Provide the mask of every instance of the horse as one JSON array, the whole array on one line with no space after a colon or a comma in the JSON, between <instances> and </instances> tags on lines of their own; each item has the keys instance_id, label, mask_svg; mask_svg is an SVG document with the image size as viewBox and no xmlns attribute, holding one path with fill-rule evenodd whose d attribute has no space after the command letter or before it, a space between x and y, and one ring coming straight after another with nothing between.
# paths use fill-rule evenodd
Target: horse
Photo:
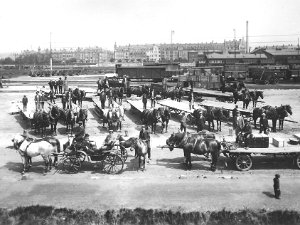
<instances>
[{"instance_id":1,"label":"horse","mask_svg":"<svg viewBox=\"0 0 300 225\"><path fill-rule=\"evenodd\" d=\"M253 103L253 108L256 107L258 99L260 98L262 99L264 98L263 93L263 91L259 91L255 90L256 91L251 91L249 92L251 99Z\"/></svg>"},{"instance_id":2,"label":"horse","mask_svg":"<svg viewBox=\"0 0 300 225\"><path fill-rule=\"evenodd\" d=\"M101 91L100 93L100 97L101 107L103 110L105 108L105 104L107 97L105 91Z\"/></svg>"},{"instance_id":3,"label":"horse","mask_svg":"<svg viewBox=\"0 0 300 225\"><path fill-rule=\"evenodd\" d=\"M119 108L112 108L114 109L104 110L103 113L103 126L104 128L106 122L108 125L108 129L110 130L112 129L114 124L116 125L117 129L122 129L122 119Z\"/></svg>"},{"instance_id":4,"label":"horse","mask_svg":"<svg viewBox=\"0 0 300 225\"><path fill-rule=\"evenodd\" d=\"M34 141L30 141L22 135L18 134L12 140L14 147L19 153L21 157L23 164L23 173L27 172L31 166L29 162L32 157L35 157L41 155L44 160L45 164L44 172L46 173L46 172L51 170L52 162L51 155L54 153L59 153L60 151L60 143L58 139L54 138L48 138L40 140ZM56 155L54 162L55 164L57 161L57 157Z\"/></svg>"},{"instance_id":5,"label":"horse","mask_svg":"<svg viewBox=\"0 0 300 225\"><path fill-rule=\"evenodd\" d=\"M55 134L56 136L56 129L58 120L60 116L60 112L57 105L54 105L51 109L49 114L49 118L51 127L51 132Z\"/></svg>"},{"instance_id":6,"label":"horse","mask_svg":"<svg viewBox=\"0 0 300 225\"><path fill-rule=\"evenodd\" d=\"M147 153L147 144L145 141L138 138L137 138L132 137L127 140L122 142L121 145L126 148L129 147L130 147L130 151L135 151L135 156L139 158L139 169L144 170L145 170L145 156ZM141 169L141 162L143 167Z\"/></svg>"},{"instance_id":7,"label":"horse","mask_svg":"<svg viewBox=\"0 0 300 225\"><path fill-rule=\"evenodd\" d=\"M45 135L46 131L46 129L50 124L49 114L43 110L44 111L36 111L33 116L33 121L35 132L35 133L40 132L42 137Z\"/></svg>"},{"instance_id":8,"label":"horse","mask_svg":"<svg viewBox=\"0 0 300 225\"><path fill-rule=\"evenodd\" d=\"M85 97L86 94L84 90L79 90L79 88L76 88L73 92L73 96L72 94L73 98L72 100L74 103L75 104L76 104L78 100L78 104L81 108L82 106L82 102Z\"/></svg>"},{"instance_id":9,"label":"horse","mask_svg":"<svg viewBox=\"0 0 300 225\"><path fill-rule=\"evenodd\" d=\"M209 153L211 154L212 159L211 166L211 170L214 171L216 170L217 161L221 151L221 143L216 140L212 138L204 138L203 136L196 134L192 135L188 133L182 133L178 132L180 133L174 133L166 140L166 144L170 147L169 148L171 152L174 148L174 147L178 148L182 148L184 153L186 167L190 170L192 168L191 159L191 153L198 155L203 155Z\"/></svg>"},{"instance_id":10,"label":"horse","mask_svg":"<svg viewBox=\"0 0 300 225\"><path fill-rule=\"evenodd\" d=\"M71 110L73 109L68 109L66 110L65 111L65 119L66 127L66 131L67 133L70 129L71 136L73 133L73 128L75 124L75 116L73 111Z\"/></svg>"},{"instance_id":11,"label":"horse","mask_svg":"<svg viewBox=\"0 0 300 225\"><path fill-rule=\"evenodd\" d=\"M275 132L276 132L276 124L278 119L279 121L279 130L283 130L283 126L284 118L288 116L288 114L292 115L292 107L289 105L282 105L279 107L265 106L261 108L255 108L253 109L253 113L254 127L257 128L256 125L256 120L263 115L261 114L265 112L266 116L266 118L272 120L272 131Z\"/></svg>"},{"instance_id":12,"label":"horse","mask_svg":"<svg viewBox=\"0 0 300 225\"><path fill-rule=\"evenodd\" d=\"M77 122L82 121L83 125L83 127L85 127L88 115L88 113L87 109L80 108L79 113L78 111L78 115L76 119L76 123L79 123Z\"/></svg>"},{"instance_id":13,"label":"horse","mask_svg":"<svg viewBox=\"0 0 300 225\"><path fill-rule=\"evenodd\" d=\"M212 110L212 114L214 119L216 120L217 124L217 131L221 131L221 125L222 121L227 120L228 117L229 119L229 111L221 108L213 107Z\"/></svg>"},{"instance_id":14,"label":"horse","mask_svg":"<svg viewBox=\"0 0 300 225\"><path fill-rule=\"evenodd\" d=\"M212 126L212 130L214 130L214 117L215 119L214 111L216 111L212 109L215 107L207 107L206 110L203 111L203 115L205 119L208 123L208 129L211 130L211 124Z\"/></svg>"},{"instance_id":15,"label":"horse","mask_svg":"<svg viewBox=\"0 0 300 225\"><path fill-rule=\"evenodd\" d=\"M249 104L251 100L251 97L248 90L246 89L242 91L242 97L243 105L243 109L245 108L247 109Z\"/></svg>"},{"instance_id":16,"label":"horse","mask_svg":"<svg viewBox=\"0 0 300 225\"><path fill-rule=\"evenodd\" d=\"M168 107L159 107L158 110L161 120L162 124L162 132L160 133L163 133L164 129L165 127L166 129L166 133L168 130L168 124L171 116L170 115L170 111Z\"/></svg>"},{"instance_id":17,"label":"horse","mask_svg":"<svg viewBox=\"0 0 300 225\"><path fill-rule=\"evenodd\" d=\"M150 125L151 126L151 130L154 134L156 131L156 125L158 122L160 118L160 113L159 115L158 109L154 108L150 108L152 109L145 109L142 113L141 117L142 123L148 126Z\"/></svg>"}]
</instances>

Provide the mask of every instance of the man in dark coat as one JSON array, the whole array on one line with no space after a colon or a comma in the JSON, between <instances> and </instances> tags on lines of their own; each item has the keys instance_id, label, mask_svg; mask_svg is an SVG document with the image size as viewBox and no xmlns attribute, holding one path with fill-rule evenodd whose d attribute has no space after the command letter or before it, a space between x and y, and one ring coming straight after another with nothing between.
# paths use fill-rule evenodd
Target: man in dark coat
<instances>
[{"instance_id":1,"label":"man in dark coat","mask_svg":"<svg viewBox=\"0 0 300 225\"><path fill-rule=\"evenodd\" d=\"M55 81L54 79L53 83L54 93L57 94L58 81Z\"/></svg>"},{"instance_id":2,"label":"man in dark coat","mask_svg":"<svg viewBox=\"0 0 300 225\"><path fill-rule=\"evenodd\" d=\"M278 174L276 174L274 180L273 178L273 182L274 194L276 199L280 199L281 192L280 189L280 179L279 181L280 175Z\"/></svg>"},{"instance_id":3,"label":"man in dark coat","mask_svg":"<svg viewBox=\"0 0 300 225\"><path fill-rule=\"evenodd\" d=\"M50 90L49 95L50 102L55 104L55 95L52 90L51 92Z\"/></svg>"},{"instance_id":4,"label":"man in dark coat","mask_svg":"<svg viewBox=\"0 0 300 225\"><path fill-rule=\"evenodd\" d=\"M143 124L142 128L141 132L140 130L139 138L145 141L147 145L148 163L151 159L151 153L150 138L150 134L148 128L148 126L145 127Z\"/></svg>"},{"instance_id":5,"label":"man in dark coat","mask_svg":"<svg viewBox=\"0 0 300 225\"><path fill-rule=\"evenodd\" d=\"M79 126L79 131L75 134L74 141L76 141L78 143L82 142L84 140L85 134L85 128L82 126L83 122L81 121L78 122Z\"/></svg>"},{"instance_id":6,"label":"man in dark coat","mask_svg":"<svg viewBox=\"0 0 300 225\"><path fill-rule=\"evenodd\" d=\"M202 131L204 128L205 123L205 119L201 110L200 113L199 118L197 122L198 122L197 127L197 132Z\"/></svg>"},{"instance_id":7,"label":"man in dark coat","mask_svg":"<svg viewBox=\"0 0 300 225\"><path fill-rule=\"evenodd\" d=\"M143 107L144 111L147 107L147 94L145 93L143 93L142 97Z\"/></svg>"},{"instance_id":8,"label":"man in dark coat","mask_svg":"<svg viewBox=\"0 0 300 225\"><path fill-rule=\"evenodd\" d=\"M244 118L241 116L239 111L237 111L236 127L236 143L238 143L238 138L239 134L242 130L244 127Z\"/></svg>"},{"instance_id":9,"label":"man in dark coat","mask_svg":"<svg viewBox=\"0 0 300 225\"><path fill-rule=\"evenodd\" d=\"M53 91L53 80L51 80L48 82L50 89L50 91L54 92Z\"/></svg>"},{"instance_id":10,"label":"man in dark coat","mask_svg":"<svg viewBox=\"0 0 300 225\"><path fill-rule=\"evenodd\" d=\"M107 95L108 99L108 107L111 107L109 106L113 107L113 94L114 96L113 91L111 87L108 92L108 97Z\"/></svg>"},{"instance_id":11,"label":"man in dark coat","mask_svg":"<svg viewBox=\"0 0 300 225\"><path fill-rule=\"evenodd\" d=\"M103 89L102 91L101 89L100 96L101 108L104 109L105 107L106 98L106 94Z\"/></svg>"},{"instance_id":12,"label":"man in dark coat","mask_svg":"<svg viewBox=\"0 0 300 225\"><path fill-rule=\"evenodd\" d=\"M246 122L244 128L242 130L243 134L244 132L245 147L246 149L250 146L248 146L249 142L250 137L251 139L252 132L252 128L250 123L250 119L248 119L250 118L246 119Z\"/></svg>"},{"instance_id":13,"label":"man in dark coat","mask_svg":"<svg viewBox=\"0 0 300 225\"><path fill-rule=\"evenodd\" d=\"M156 90L152 89L151 94L151 107L155 107L156 99L155 91Z\"/></svg>"},{"instance_id":14,"label":"man in dark coat","mask_svg":"<svg viewBox=\"0 0 300 225\"><path fill-rule=\"evenodd\" d=\"M58 84L59 90L59 94L62 94L63 80L60 78L59 77ZM66 89L65 91L67 91Z\"/></svg>"},{"instance_id":15,"label":"man in dark coat","mask_svg":"<svg viewBox=\"0 0 300 225\"><path fill-rule=\"evenodd\" d=\"M26 95L25 94L22 100L23 106L23 111L27 111L27 109L28 99Z\"/></svg>"},{"instance_id":16,"label":"man in dark coat","mask_svg":"<svg viewBox=\"0 0 300 225\"><path fill-rule=\"evenodd\" d=\"M67 100L66 99L66 95L64 95L66 94L62 95L62 106L65 111L66 108L66 104Z\"/></svg>"},{"instance_id":17,"label":"man in dark coat","mask_svg":"<svg viewBox=\"0 0 300 225\"><path fill-rule=\"evenodd\" d=\"M180 125L180 130L185 132L186 134L187 122L187 116L185 112L183 112L182 115L182 117L180 121L181 127Z\"/></svg>"},{"instance_id":18,"label":"man in dark coat","mask_svg":"<svg viewBox=\"0 0 300 225\"><path fill-rule=\"evenodd\" d=\"M233 123L233 129L236 129L237 115L238 110L238 106L237 104L233 110L232 109Z\"/></svg>"},{"instance_id":19,"label":"man in dark coat","mask_svg":"<svg viewBox=\"0 0 300 225\"><path fill-rule=\"evenodd\" d=\"M267 135L267 131L269 127L268 122L268 118L267 120L266 115L267 114L263 113L261 118L260 119L260 129L259 133L262 133L263 130L265 135L266 133Z\"/></svg>"}]
</instances>

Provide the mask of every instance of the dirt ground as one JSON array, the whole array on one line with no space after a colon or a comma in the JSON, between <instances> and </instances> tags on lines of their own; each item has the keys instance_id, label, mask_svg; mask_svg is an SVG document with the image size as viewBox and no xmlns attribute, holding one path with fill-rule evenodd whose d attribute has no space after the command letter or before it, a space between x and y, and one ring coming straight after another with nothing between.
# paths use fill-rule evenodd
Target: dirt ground
<instances>
[{"instance_id":1,"label":"dirt ground","mask_svg":"<svg viewBox=\"0 0 300 225\"><path fill-rule=\"evenodd\" d=\"M18 114L10 115L12 101L20 101L25 91L18 88L13 92L9 91L0 93L1 97L0 112L1 117L0 126L0 207L12 208L23 205L41 204L80 209L90 208L98 210L115 209L124 207L131 208L141 207L146 208L154 208L192 210L217 210L225 208L234 210L246 208L261 209L299 209L300 171L295 168L291 159L277 158L270 158L259 156L253 157L253 168L246 172L239 172L228 162L228 167L225 167L226 158L221 155L216 173L209 171L210 163L200 156L192 156L193 167L191 171L186 171L183 163L183 154L181 149L175 149L172 153L167 149L156 148L160 145L163 145L172 132L178 131L179 126L178 117L174 115L170 121L168 133L151 135L152 159L150 163L146 165L146 172L137 171L137 161L130 152L122 174L114 175L103 174L97 168L95 164L85 163L78 174L63 174L51 172L43 176L43 164L42 159L38 157L33 159L33 166L25 178L21 176L22 166L20 156L11 146L11 139L17 133L29 128L29 124ZM295 133L300 133L300 91L295 89L264 90L264 104L276 106L283 104L291 104L294 113L288 119L298 123L285 122L283 131L271 133L269 137L281 137L287 140ZM107 129L102 127L101 121L95 112L93 103L85 101L84 106L89 108L89 119L87 123L87 132L97 143L102 143L107 133ZM137 136L141 126L139 113L131 109L128 103L124 103L126 115L121 134L127 129L129 136ZM279 173L281 177L282 200L273 199L273 185L272 180L275 173ZM230 124L223 123L222 132L217 133L218 138L234 139L229 134ZM63 124L59 124L57 137L62 140L66 140L66 132ZM187 129L191 132L197 131L191 126ZM29 98L33 98L33 93L26 92Z\"/></svg>"}]
</instances>

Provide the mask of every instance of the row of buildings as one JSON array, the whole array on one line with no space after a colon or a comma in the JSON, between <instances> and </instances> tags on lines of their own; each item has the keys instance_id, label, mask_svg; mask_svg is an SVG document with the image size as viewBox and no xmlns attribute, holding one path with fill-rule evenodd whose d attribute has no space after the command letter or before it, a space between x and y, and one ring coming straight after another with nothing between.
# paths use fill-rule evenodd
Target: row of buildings
<instances>
[{"instance_id":1,"label":"row of buildings","mask_svg":"<svg viewBox=\"0 0 300 225\"><path fill-rule=\"evenodd\" d=\"M246 52L245 42L242 38L241 40L225 41L222 43L211 42L209 43L187 43L183 44L179 43L169 44L155 44L135 45L117 46L115 43L114 50L114 58L116 62L140 62L144 61L159 62L166 62L170 61L185 62L195 62L199 60L199 55L211 53L228 54L233 53L240 54Z\"/></svg>"}]
</instances>

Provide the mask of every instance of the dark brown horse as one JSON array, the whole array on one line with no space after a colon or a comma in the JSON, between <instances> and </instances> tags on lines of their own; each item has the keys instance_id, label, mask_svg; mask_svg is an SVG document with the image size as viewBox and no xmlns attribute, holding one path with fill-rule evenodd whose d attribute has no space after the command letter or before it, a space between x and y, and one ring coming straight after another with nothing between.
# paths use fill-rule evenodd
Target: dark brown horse
<instances>
[{"instance_id":1,"label":"dark brown horse","mask_svg":"<svg viewBox=\"0 0 300 225\"><path fill-rule=\"evenodd\" d=\"M51 127L51 131L55 136L56 134L56 129L59 117L60 117L60 112L57 105L53 105L51 109L49 115L49 119Z\"/></svg>"},{"instance_id":2,"label":"dark brown horse","mask_svg":"<svg viewBox=\"0 0 300 225\"><path fill-rule=\"evenodd\" d=\"M76 119L77 124L79 121L82 121L83 125L84 128L87 120L88 114L88 113L87 109L80 108L79 113L78 111L78 115Z\"/></svg>"},{"instance_id":3,"label":"dark brown horse","mask_svg":"<svg viewBox=\"0 0 300 225\"><path fill-rule=\"evenodd\" d=\"M75 116L73 111L71 110L73 109L67 109L65 112L65 116L66 130L67 134L69 130L72 136L73 133L73 129L75 124Z\"/></svg>"},{"instance_id":4,"label":"dark brown horse","mask_svg":"<svg viewBox=\"0 0 300 225\"><path fill-rule=\"evenodd\" d=\"M251 91L249 92L251 99L253 103L253 107L256 107L258 99L260 98L262 99L264 98L263 93L263 91L259 91L255 90L256 91Z\"/></svg>"},{"instance_id":5,"label":"dark brown horse","mask_svg":"<svg viewBox=\"0 0 300 225\"><path fill-rule=\"evenodd\" d=\"M211 169L211 170L215 172L217 163L221 148L221 143L216 140L212 138L206 138L201 135L197 134L181 133L174 133L166 140L166 144L170 147L169 148L171 152L174 148L174 147L183 149L187 169L191 169L192 166L191 161L191 153L198 155L203 155L209 153L210 153L212 158Z\"/></svg>"},{"instance_id":6,"label":"dark brown horse","mask_svg":"<svg viewBox=\"0 0 300 225\"><path fill-rule=\"evenodd\" d=\"M142 123L146 125L151 126L151 129L154 134L156 131L156 126L160 118L160 115L158 109L154 108L150 108L152 109L145 109L142 113L141 117Z\"/></svg>"},{"instance_id":7,"label":"dark brown horse","mask_svg":"<svg viewBox=\"0 0 300 225\"><path fill-rule=\"evenodd\" d=\"M286 116L287 118L288 114L292 115L292 109L290 105L282 105L278 107L266 106L265 106L261 108L254 108L253 111L253 115L254 125L256 129L256 123L257 119L261 117L263 112L264 114L265 112L267 119L272 120L272 131L275 132L276 132L276 124L278 119L279 121L279 130L282 130L283 128L283 123Z\"/></svg>"},{"instance_id":8,"label":"dark brown horse","mask_svg":"<svg viewBox=\"0 0 300 225\"><path fill-rule=\"evenodd\" d=\"M168 130L168 124L171 116L170 111L168 107L160 107L158 108L158 112L159 112L162 124L162 133L164 132L164 128L166 128L166 133Z\"/></svg>"}]
</instances>

